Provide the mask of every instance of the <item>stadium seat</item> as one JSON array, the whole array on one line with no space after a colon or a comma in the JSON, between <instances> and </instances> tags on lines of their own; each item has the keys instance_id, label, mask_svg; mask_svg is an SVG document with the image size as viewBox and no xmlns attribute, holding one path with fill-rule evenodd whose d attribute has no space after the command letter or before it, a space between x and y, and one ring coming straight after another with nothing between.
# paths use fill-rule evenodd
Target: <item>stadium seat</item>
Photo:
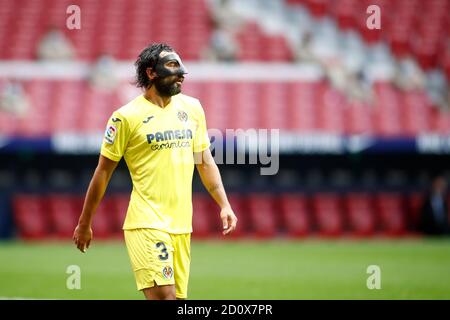
<instances>
[{"instance_id":1,"label":"stadium seat","mask_svg":"<svg viewBox=\"0 0 450 320\"><path fill-rule=\"evenodd\" d=\"M400 194L390 193L380 193L375 196L375 207L377 211L381 227L381 232L388 236L397 236L404 235L407 230L406 226L404 205L402 197Z\"/></svg>"},{"instance_id":2,"label":"stadium seat","mask_svg":"<svg viewBox=\"0 0 450 320\"><path fill-rule=\"evenodd\" d=\"M411 136L428 132L446 134L450 132L450 113L436 109L423 92L417 91L402 93L387 82L376 82L375 91L379 96L373 106L357 102L349 102L338 92L323 82L250 82L246 83L222 81L207 82L186 82L186 89L201 100L205 111L208 128L221 130L243 128L285 129L300 132L310 132L318 130L340 134L368 134L380 136ZM24 86L31 103L30 111L23 117L17 116L0 111L0 134L27 136L47 136L51 134L72 132L98 133L103 131L108 118L123 102L119 94L121 89L111 93L92 88L81 80L34 80L25 82Z\"/></svg>"},{"instance_id":3,"label":"stadium seat","mask_svg":"<svg viewBox=\"0 0 450 320\"><path fill-rule=\"evenodd\" d=\"M124 223L127 212L130 199L130 194L114 194L109 196L111 203L112 208L113 207L111 220L112 219L113 224L113 237L118 238L123 238L123 233L122 228Z\"/></svg>"},{"instance_id":4,"label":"stadium seat","mask_svg":"<svg viewBox=\"0 0 450 320\"><path fill-rule=\"evenodd\" d=\"M414 136L418 134L423 133L430 131L430 115L432 108L431 104L427 99L425 92L413 91L402 94L402 99L401 110L403 125L405 135Z\"/></svg>"},{"instance_id":5,"label":"stadium seat","mask_svg":"<svg viewBox=\"0 0 450 320\"><path fill-rule=\"evenodd\" d=\"M250 235L250 229L254 226L250 225L253 223L249 215L248 203L242 195L235 193L229 193L228 197L230 204L238 219L237 227L234 232L229 235L230 238L240 238L245 237ZM219 227L222 229L222 226Z\"/></svg>"},{"instance_id":6,"label":"stadium seat","mask_svg":"<svg viewBox=\"0 0 450 320\"><path fill-rule=\"evenodd\" d=\"M277 213L274 201L274 196L270 194L254 193L249 195L248 195L246 199L248 203L249 212L253 235L259 238L266 238L276 236L279 230L278 229Z\"/></svg>"},{"instance_id":7,"label":"stadium seat","mask_svg":"<svg viewBox=\"0 0 450 320\"><path fill-rule=\"evenodd\" d=\"M342 93L335 89L330 86L329 84L321 83L319 90L317 105L317 124L317 129L330 133L340 134L344 132L344 124L345 120L344 109L345 99Z\"/></svg>"},{"instance_id":8,"label":"stadium seat","mask_svg":"<svg viewBox=\"0 0 450 320\"><path fill-rule=\"evenodd\" d=\"M376 132L382 136L396 136L401 135L402 131L401 121L400 98L401 97L398 90L394 88L392 84L384 82L379 82L375 84L375 91L378 96L377 102L375 103L374 110L374 119Z\"/></svg>"},{"instance_id":9,"label":"stadium seat","mask_svg":"<svg viewBox=\"0 0 450 320\"><path fill-rule=\"evenodd\" d=\"M116 230L114 228L113 216L114 212L114 204L109 197L105 197L100 203L96 211L93 221L92 229L95 238L104 239L111 238Z\"/></svg>"},{"instance_id":10,"label":"stadium seat","mask_svg":"<svg viewBox=\"0 0 450 320\"><path fill-rule=\"evenodd\" d=\"M33 240L43 239L49 235L51 231L49 222L49 218L45 200L42 196L19 194L13 197L13 205L14 219L19 238Z\"/></svg>"},{"instance_id":11,"label":"stadium seat","mask_svg":"<svg viewBox=\"0 0 450 320\"><path fill-rule=\"evenodd\" d=\"M265 82L259 84L260 100L260 121L259 128L274 129L278 129L287 128L289 113L287 103L287 89L285 84L280 82Z\"/></svg>"},{"instance_id":12,"label":"stadium seat","mask_svg":"<svg viewBox=\"0 0 450 320\"><path fill-rule=\"evenodd\" d=\"M0 133L1 135L12 136L18 134L19 134L18 128L19 126L19 118L11 113L0 111Z\"/></svg>"},{"instance_id":13,"label":"stadium seat","mask_svg":"<svg viewBox=\"0 0 450 320\"><path fill-rule=\"evenodd\" d=\"M309 210L307 198L301 194L282 194L279 198L283 228L287 233L288 236L297 237L304 237L309 235L311 231L310 212Z\"/></svg>"},{"instance_id":14,"label":"stadium seat","mask_svg":"<svg viewBox=\"0 0 450 320\"><path fill-rule=\"evenodd\" d=\"M360 236L370 236L374 234L376 230L376 223L373 211L373 207L370 196L366 194L353 193L345 196L344 199L344 206L347 219L349 225L350 231L353 235Z\"/></svg>"},{"instance_id":15,"label":"stadium seat","mask_svg":"<svg viewBox=\"0 0 450 320\"><path fill-rule=\"evenodd\" d=\"M305 0L305 4L309 9L314 16L318 18L320 18L327 14L329 9L328 5L327 0Z\"/></svg>"},{"instance_id":16,"label":"stadium seat","mask_svg":"<svg viewBox=\"0 0 450 320\"><path fill-rule=\"evenodd\" d=\"M231 128L236 129L240 128L242 129L259 128L261 122L259 118L260 114L260 102L259 84L255 82L233 82L229 84L229 92L230 100L229 111L233 116L229 118Z\"/></svg>"},{"instance_id":17,"label":"stadium seat","mask_svg":"<svg viewBox=\"0 0 450 320\"><path fill-rule=\"evenodd\" d=\"M437 110L432 110L431 113L432 113L431 118L432 116L433 127L433 131L437 133L445 135L446 134L450 134L450 112L448 112Z\"/></svg>"},{"instance_id":18,"label":"stadium seat","mask_svg":"<svg viewBox=\"0 0 450 320\"><path fill-rule=\"evenodd\" d=\"M217 219L218 214L214 215L213 204L209 195L197 193L193 195L193 216L192 220L193 228L193 237L198 238L207 238L219 234L220 219Z\"/></svg>"},{"instance_id":19,"label":"stadium seat","mask_svg":"<svg viewBox=\"0 0 450 320\"><path fill-rule=\"evenodd\" d=\"M342 235L344 228L343 216L342 216L340 199L337 195L324 193L325 194L317 194L312 197L312 206L316 224L318 228L319 235L324 236L334 237Z\"/></svg>"},{"instance_id":20,"label":"stadium seat","mask_svg":"<svg viewBox=\"0 0 450 320\"><path fill-rule=\"evenodd\" d=\"M255 23L248 23L240 29L236 37L239 44L238 60L245 61L256 61L261 59L262 53L264 51L261 45L261 32L259 26Z\"/></svg>"},{"instance_id":21,"label":"stadium seat","mask_svg":"<svg viewBox=\"0 0 450 320\"><path fill-rule=\"evenodd\" d=\"M53 194L47 197L50 221L55 237L60 239L71 240L73 235L74 230L77 225L78 220L82 207L82 198L78 196L72 195Z\"/></svg>"},{"instance_id":22,"label":"stadium seat","mask_svg":"<svg viewBox=\"0 0 450 320\"><path fill-rule=\"evenodd\" d=\"M82 32L63 29L66 36L74 45L76 58L83 60L92 60L102 53L107 52L116 58L128 60L136 58L136 52L142 49L148 42L162 40L172 45L189 60L200 58L201 50L208 42L211 30L208 8L204 0L180 1L146 1L132 0L126 2L122 1L82 1L78 4L82 9ZM6 49L0 52L0 59L25 59L30 60L36 57L36 49L40 40L46 32L49 25L64 26L66 17L66 9L71 3L67 1L45 1L33 2L20 0L16 1L2 1L1 21L9 21L0 27L6 30L0 40L1 47ZM181 34L174 24L163 23L167 18L175 21L183 15L185 33ZM148 29L148 13L165 12L165 15L152 14L152 28ZM142 29L146 29L146 33L141 33ZM45 11L45 18L41 13Z\"/></svg>"},{"instance_id":23,"label":"stadium seat","mask_svg":"<svg viewBox=\"0 0 450 320\"><path fill-rule=\"evenodd\" d=\"M373 122L373 111L370 105L356 102L352 102L347 105L345 112L345 132L348 134L366 134L370 135L374 133Z\"/></svg>"},{"instance_id":24,"label":"stadium seat","mask_svg":"<svg viewBox=\"0 0 450 320\"><path fill-rule=\"evenodd\" d=\"M417 232L419 227L420 219L421 209L424 199L424 194L419 192L413 192L415 193L410 193L406 198L407 204L406 202L407 208L407 225L408 231L413 232Z\"/></svg>"},{"instance_id":25,"label":"stadium seat","mask_svg":"<svg viewBox=\"0 0 450 320\"><path fill-rule=\"evenodd\" d=\"M208 128L212 128L217 129L224 130L227 128L233 128L230 123L230 115L228 99L229 85L227 82L214 81L209 83L203 83L205 89L202 91L204 100L202 101L205 112L206 119Z\"/></svg>"},{"instance_id":26,"label":"stadium seat","mask_svg":"<svg viewBox=\"0 0 450 320\"><path fill-rule=\"evenodd\" d=\"M287 104L288 112L287 129L296 130L306 132L316 129L317 118L316 113L317 107L318 83L314 82L295 82L287 84L288 88Z\"/></svg>"}]
</instances>

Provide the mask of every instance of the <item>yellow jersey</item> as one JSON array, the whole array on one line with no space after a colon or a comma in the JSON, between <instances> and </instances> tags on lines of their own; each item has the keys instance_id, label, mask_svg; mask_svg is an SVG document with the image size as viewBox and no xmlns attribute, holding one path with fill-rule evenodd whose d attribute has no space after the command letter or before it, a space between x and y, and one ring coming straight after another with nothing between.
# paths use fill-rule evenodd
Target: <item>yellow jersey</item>
<instances>
[{"instance_id":1,"label":"yellow jersey","mask_svg":"<svg viewBox=\"0 0 450 320\"><path fill-rule=\"evenodd\" d=\"M100 153L111 160L118 162L123 156L129 170L132 181L133 187L123 229L152 228L175 234L192 233L192 182L194 166L193 152L202 152L210 146L205 117L201 104L197 99L181 94L172 96L170 103L164 108L159 107L146 99L142 94L114 112L108 122Z\"/></svg>"}]
</instances>

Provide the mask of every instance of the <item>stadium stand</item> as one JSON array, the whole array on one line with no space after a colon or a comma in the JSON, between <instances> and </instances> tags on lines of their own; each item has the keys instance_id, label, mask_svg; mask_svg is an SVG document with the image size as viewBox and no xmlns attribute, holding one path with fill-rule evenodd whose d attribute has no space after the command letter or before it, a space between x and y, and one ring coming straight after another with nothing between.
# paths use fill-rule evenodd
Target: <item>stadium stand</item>
<instances>
[{"instance_id":1,"label":"stadium stand","mask_svg":"<svg viewBox=\"0 0 450 320\"><path fill-rule=\"evenodd\" d=\"M450 132L450 114L431 107L429 101L423 92L404 93L387 83L375 85L376 91L380 93L376 106L372 107L360 102L347 102L337 91L322 83L251 83L218 82L214 83L200 82L196 84L204 89L195 95L203 102L209 127L224 130L228 128L280 128L285 130L310 131L318 131L341 134L366 133L383 136L413 136L419 133L432 132L446 134ZM101 132L110 114L124 103L116 94L109 94L89 87L77 81L41 81L25 82L25 88L31 88L30 98L33 103L33 111L21 117L5 112L0 112L0 122L3 134L23 136L45 136L63 131L82 132ZM277 92L274 97L266 99L264 95L259 96L259 92ZM186 94L192 94L197 90L191 85L186 88ZM231 100L229 106L221 98L225 95ZM276 113L273 109L275 99L279 99ZM283 93L282 86L295 88ZM102 104L93 105L93 101L102 101ZM80 118L80 114L85 114L88 118ZM229 107L235 116L230 116Z\"/></svg>"},{"instance_id":2,"label":"stadium stand","mask_svg":"<svg viewBox=\"0 0 450 320\"><path fill-rule=\"evenodd\" d=\"M48 196L46 200L48 204L48 211L50 222L51 230L53 230L53 234L56 238L65 239L71 239L74 229L78 221L78 217L82 206L81 198L70 194L70 195L53 194ZM101 218L97 225L102 226ZM101 234L104 230L99 230Z\"/></svg>"},{"instance_id":3,"label":"stadium stand","mask_svg":"<svg viewBox=\"0 0 450 320\"><path fill-rule=\"evenodd\" d=\"M405 214L405 210L404 206L403 199L400 195L393 193L386 194L382 193L375 196L375 205L376 211L379 215L379 220L381 225L381 229L386 235L395 236L401 235L406 232Z\"/></svg>"},{"instance_id":4,"label":"stadium stand","mask_svg":"<svg viewBox=\"0 0 450 320\"><path fill-rule=\"evenodd\" d=\"M341 199L337 195L333 194L317 194L313 196L312 201L313 212L314 214L316 226L320 235L327 237L336 237L342 235L344 229L344 225L341 204Z\"/></svg>"},{"instance_id":5,"label":"stadium stand","mask_svg":"<svg viewBox=\"0 0 450 320\"><path fill-rule=\"evenodd\" d=\"M322 193L308 196L303 193L289 193L280 193L276 196L256 193L243 196L231 192L229 198L234 210L239 213L239 228L231 235L233 238L254 237L262 239L278 236L301 238L314 235L326 237L347 236L365 237L384 236L394 237L407 235L412 236L417 235L417 220L420 214L418 202L419 196L414 193L402 195L387 193L374 195L354 192L340 195ZM49 195L16 194L14 198L14 216L19 236L25 239L57 239L70 238L76 223L83 197L79 196L55 194ZM96 214L94 224L95 236L100 239L121 237L121 229L128 204L128 194L112 194L105 198ZM221 227L216 206L206 194L196 192L193 197L193 226L195 239L216 238ZM406 216L413 216L412 220Z\"/></svg>"},{"instance_id":6,"label":"stadium stand","mask_svg":"<svg viewBox=\"0 0 450 320\"><path fill-rule=\"evenodd\" d=\"M195 237L200 238L205 238L212 237L217 229L216 225L216 221L213 221L213 214L212 216L213 209L211 200L208 196L200 194L193 198L193 211L196 213L193 216L193 227L196 231L195 233Z\"/></svg>"},{"instance_id":7,"label":"stadium stand","mask_svg":"<svg viewBox=\"0 0 450 320\"><path fill-rule=\"evenodd\" d=\"M252 228L254 236L258 238L268 238L276 236L278 232L278 223L277 218L279 210L275 206L274 199L272 195L268 194L259 193L257 194L252 194L247 196L247 201L249 210L250 220L250 224Z\"/></svg>"},{"instance_id":8,"label":"stadium stand","mask_svg":"<svg viewBox=\"0 0 450 320\"><path fill-rule=\"evenodd\" d=\"M349 194L344 197L344 203L346 218L350 229L353 234L357 236L368 236L373 235L376 231L376 224L373 210L373 206L371 203L370 195L366 194Z\"/></svg>"},{"instance_id":9,"label":"stadium stand","mask_svg":"<svg viewBox=\"0 0 450 320\"><path fill-rule=\"evenodd\" d=\"M47 237L50 233L50 223L45 206L44 199L41 197L33 195L16 195L13 200L13 206L15 222L17 227L18 236L23 239L29 240L34 239L41 239Z\"/></svg>"},{"instance_id":10,"label":"stadium stand","mask_svg":"<svg viewBox=\"0 0 450 320\"><path fill-rule=\"evenodd\" d=\"M280 196L280 206L282 218L282 223L288 236L293 237L304 237L311 233L311 216L306 199L303 195L299 195L290 193L287 193Z\"/></svg>"}]
</instances>

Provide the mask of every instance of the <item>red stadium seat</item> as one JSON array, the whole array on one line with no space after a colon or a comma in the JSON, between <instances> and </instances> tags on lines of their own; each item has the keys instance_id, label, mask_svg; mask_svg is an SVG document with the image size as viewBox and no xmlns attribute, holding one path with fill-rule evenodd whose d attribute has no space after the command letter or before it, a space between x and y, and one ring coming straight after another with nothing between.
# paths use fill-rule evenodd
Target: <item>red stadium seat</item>
<instances>
[{"instance_id":1,"label":"red stadium seat","mask_svg":"<svg viewBox=\"0 0 450 320\"><path fill-rule=\"evenodd\" d=\"M42 239L49 236L51 230L50 227L49 218L45 200L42 196L30 195L16 195L13 199L13 205L14 219L19 237L23 239Z\"/></svg>"},{"instance_id":2,"label":"red stadium seat","mask_svg":"<svg viewBox=\"0 0 450 320\"><path fill-rule=\"evenodd\" d=\"M408 230L411 231L418 231L420 220L421 209L424 199L424 193L420 193L416 192L418 193L412 193L408 195L406 199L407 203L407 218Z\"/></svg>"},{"instance_id":3,"label":"red stadium seat","mask_svg":"<svg viewBox=\"0 0 450 320\"><path fill-rule=\"evenodd\" d=\"M261 53L261 60L266 61L292 61L293 57L293 54L289 46L285 37L283 36L272 36L260 35L261 46L265 49Z\"/></svg>"},{"instance_id":4,"label":"red stadium seat","mask_svg":"<svg viewBox=\"0 0 450 320\"><path fill-rule=\"evenodd\" d=\"M95 214L92 227L93 233L93 237L101 239L107 239L113 236L114 230L113 218L114 210L114 205L109 197L105 197L101 202L98 207Z\"/></svg>"},{"instance_id":5,"label":"red stadium seat","mask_svg":"<svg viewBox=\"0 0 450 320\"><path fill-rule=\"evenodd\" d=\"M241 238L250 235L250 230L252 226L253 221L250 219L248 205L247 201L245 201L245 198L238 194L234 193L230 193L228 196L229 201L232 208L238 219L237 229L228 236L231 238ZM220 225L220 229L222 229L221 223L219 220Z\"/></svg>"},{"instance_id":6,"label":"red stadium seat","mask_svg":"<svg viewBox=\"0 0 450 320\"><path fill-rule=\"evenodd\" d=\"M403 110L402 117L404 132L408 135L414 136L421 133L428 132L430 128L430 122L431 104L428 100L424 92L411 91L403 94L403 99L401 109Z\"/></svg>"},{"instance_id":7,"label":"red stadium seat","mask_svg":"<svg viewBox=\"0 0 450 320\"><path fill-rule=\"evenodd\" d=\"M276 129L280 129L287 128L289 114L287 102L287 88L285 83L277 82L265 82L259 84L260 100L260 110L261 120L259 128Z\"/></svg>"},{"instance_id":8,"label":"red stadium seat","mask_svg":"<svg viewBox=\"0 0 450 320\"><path fill-rule=\"evenodd\" d=\"M450 112L448 112L437 110L432 110L432 119L434 132L441 134L450 134Z\"/></svg>"},{"instance_id":9,"label":"red stadium seat","mask_svg":"<svg viewBox=\"0 0 450 320\"><path fill-rule=\"evenodd\" d=\"M345 129L346 133L351 134L373 134L374 129L373 126L373 111L371 106L363 103L353 102L348 105L345 111L347 121L345 121L346 128Z\"/></svg>"},{"instance_id":10,"label":"red stadium seat","mask_svg":"<svg viewBox=\"0 0 450 320\"><path fill-rule=\"evenodd\" d=\"M349 223L350 230L354 235L359 236L368 236L373 235L376 230L376 224L372 205L370 196L366 194L347 194L344 199L344 205L348 223Z\"/></svg>"},{"instance_id":11,"label":"red stadium seat","mask_svg":"<svg viewBox=\"0 0 450 320\"><path fill-rule=\"evenodd\" d=\"M312 203L313 211L318 229L320 235L325 236L329 236L333 237L342 235L343 231L343 219L341 209L341 204L337 195L331 194L317 194L312 197Z\"/></svg>"},{"instance_id":12,"label":"red stadium seat","mask_svg":"<svg viewBox=\"0 0 450 320\"><path fill-rule=\"evenodd\" d=\"M336 2L332 12L336 17L338 26L343 30L353 29L357 29L357 22L356 18L358 14L358 0L342 0L337 3Z\"/></svg>"},{"instance_id":13,"label":"red stadium seat","mask_svg":"<svg viewBox=\"0 0 450 320\"><path fill-rule=\"evenodd\" d=\"M51 102L53 106L52 115L49 125L53 133L66 132L75 132L80 130L83 121L82 116L83 113L78 111L82 108L80 99L85 91L87 86L87 84L82 81L62 80L56 83L52 97L52 101Z\"/></svg>"},{"instance_id":14,"label":"red stadium seat","mask_svg":"<svg viewBox=\"0 0 450 320\"><path fill-rule=\"evenodd\" d=\"M204 95L203 106L205 110L205 114L208 128L224 130L227 128L233 128L230 123L231 113L229 109L228 97L229 87L229 83L225 82L214 81L209 83L203 83L204 89L202 91Z\"/></svg>"},{"instance_id":15,"label":"red stadium seat","mask_svg":"<svg viewBox=\"0 0 450 320\"><path fill-rule=\"evenodd\" d=\"M247 198L252 229L255 236L260 238L264 238L276 236L278 232L278 224L276 214L276 210L273 196L269 194L258 194L250 194Z\"/></svg>"},{"instance_id":16,"label":"red stadium seat","mask_svg":"<svg viewBox=\"0 0 450 320\"><path fill-rule=\"evenodd\" d=\"M219 223L220 221L218 213L214 215L213 204L209 196L204 194L193 194L193 217L192 221L193 227L193 237L198 238L205 238L210 237L214 235L218 235Z\"/></svg>"},{"instance_id":17,"label":"red stadium seat","mask_svg":"<svg viewBox=\"0 0 450 320\"><path fill-rule=\"evenodd\" d=\"M122 228L124 223L127 212L130 199L130 194L116 194L109 196L111 203L112 208L113 206L112 215L111 219L113 223L113 236L117 238L123 238L123 232Z\"/></svg>"},{"instance_id":18,"label":"red stadium seat","mask_svg":"<svg viewBox=\"0 0 450 320\"><path fill-rule=\"evenodd\" d=\"M150 42L162 40L174 46L183 55L186 60L199 59L202 50L208 42L211 30L210 19L208 8L204 0L178 1L120 1L83 1L78 4L82 9L82 31L62 29L67 37L74 45L76 58L84 60L93 60L100 54L106 52L117 58L126 60L135 59L137 52ZM0 21L9 21L3 25L0 22L0 28L5 29L4 36L0 36L0 46L5 49L0 52L0 59L33 59L39 42L47 31L48 25L64 26L67 16L63 14L71 3L67 1L41 1L37 2L8 0L2 2L2 11L0 11ZM183 34L172 24L163 23L168 19L175 21L183 16ZM148 29L148 13L165 12L165 15L151 14L152 28ZM45 18L41 13L45 11ZM145 28L146 32L142 33Z\"/></svg>"},{"instance_id":19,"label":"red stadium seat","mask_svg":"<svg viewBox=\"0 0 450 320\"><path fill-rule=\"evenodd\" d=\"M298 237L302 237L307 236L311 232L311 228L310 213L306 197L300 194L284 194L279 197L281 211L281 215L283 222L284 228L287 232L288 236Z\"/></svg>"},{"instance_id":20,"label":"red stadium seat","mask_svg":"<svg viewBox=\"0 0 450 320\"><path fill-rule=\"evenodd\" d=\"M397 194L387 193L382 193L375 196L375 207L379 216L379 220L381 224L381 231L385 234L389 236L399 236L405 234L407 230L406 225L405 216L405 212L401 195Z\"/></svg>"},{"instance_id":21,"label":"red stadium seat","mask_svg":"<svg viewBox=\"0 0 450 320\"><path fill-rule=\"evenodd\" d=\"M244 61L254 61L261 60L263 50L265 49L262 46L262 41L261 32L259 27L257 23L248 23L242 27L236 37L239 44L238 59Z\"/></svg>"},{"instance_id":22,"label":"red stadium seat","mask_svg":"<svg viewBox=\"0 0 450 320\"><path fill-rule=\"evenodd\" d=\"M234 116L230 117L231 123L230 121L231 128L239 128L243 129L256 128L260 127L260 120L259 118L260 112L259 108L260 104L260 97L259 84L255 82L234 82L230 84L229 93L231 101L229 112Z\"/></svg>"},{"instance_id":23,"label":"red stadium seat","mask_svg":"<svg viewBox=\"0 0 450 320\"><path fill-rule=\"evenodd\" d=\"M344 116L345 99L342 93L337 90L332 88L329 84L321 83L320 90L317 108L317 129L327 132L341 134L344 130L344 124L345 120Z\"/></svg>"},{"instance_id":24,"label":"red stadium seat","mask_svg":"<svg viewBox=\"0 0 450 320\"><path fill-rule=\"evenodd\" d=\"M316 129L317 116L316 115L319 83L313 82L295 82L293 83L287 84L288 88L287 97L288 119L287 128L289 129L307 132Z\"/></svg>"},{"instance_id":25,"label":"red stadium seat","mask_svg":"<svg viewBox=\"0 0 450 320\"><path fill-rule=\"evenodd\" d=\"M16 116L12 114L0 111L0 133L1 135L10 136L17 134L18 127L19 123L19 118Z\"/></svg>"},{"instance_id":26,"label":"red stadium seat","mask_svg":"<svg viewBox=\"0 0 450 320\"><path fill-rule=\"evenodd\" d=\"M71 240L73 235L74 230L78 222L79 215L81 214L82 204L83 199L81 197L72 195L63 195L55 194L49 196L47 200L48 202L49 214L51 223L54 233L55 237L62 239Z\"/></svg>"},{"instance_id":27,"label":"red stadium seat","mask_svg":"<svg viewBox=\"0 0 450 320\"><path fill-rule=\"evenodd\" d=\"M322 17L328 13L328 5L327 0L306 0L305 3L313 15L318 18Z\"/></svg>"},{"instance_id":28,"label":"red stadium seat","mask_svg":"<svg viewBox=\"0 0 450 320\"><path fill-rule=\"evenodd\" d=\"M399 92L392 84L385 82L379 82L375 84L375 91L377 95L377 101L374 107L374 113L375 127L378 134L384 136L394 136L402 134L401 118L402 116L400 108L400 98L401 96Z\"/></svg>"}]
</instances>

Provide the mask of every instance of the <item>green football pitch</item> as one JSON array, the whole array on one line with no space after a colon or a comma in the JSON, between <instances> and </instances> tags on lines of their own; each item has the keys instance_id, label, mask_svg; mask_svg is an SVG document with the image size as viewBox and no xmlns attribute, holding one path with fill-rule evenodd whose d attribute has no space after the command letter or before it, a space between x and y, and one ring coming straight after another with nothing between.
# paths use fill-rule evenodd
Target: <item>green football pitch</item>
<instances>
[{"instance_id":1,"label":"green football pitch","mask_svg":"<svg viewBox=\"0 0 450 320\"><path fill-rule=\"evenodd\" d=\"M194 241L192 245L192 258L189 294L189 299L450 299L450 239L432 240L410 239L406 240L374 240L354 241L348 240L258 241ZM0 242L0 295L1 299L21 298L44 299L143 299L143 295L136 290L124 242L105 242L95 241L86 254L79 253L71 243L42 243ZM80 267L81 289L67 289L67 281L70 276L67 271L72 264ZM377 265L380 269L380 289L368 289L367 280L372 275L366 272L369 265Z\"/></svg>"}]
</instances>

